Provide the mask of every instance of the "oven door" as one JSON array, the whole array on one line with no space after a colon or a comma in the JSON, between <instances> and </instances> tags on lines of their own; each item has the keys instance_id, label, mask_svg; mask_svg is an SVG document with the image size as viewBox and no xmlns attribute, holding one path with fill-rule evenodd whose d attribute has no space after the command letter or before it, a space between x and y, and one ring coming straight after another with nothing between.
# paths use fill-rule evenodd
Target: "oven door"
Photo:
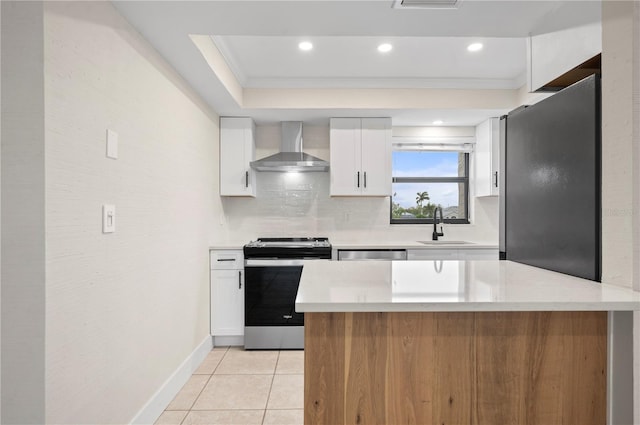
<instances>
[{"instance_id":1,"label":"oven door","mask_svg":"<svg viewBox=\"0 0 640 425\"><path fill-rule=\"evenodd\" d=\"M295 301L302 271L302 260L255 260L247 259L245 263L245 327L266 326L304 326L304 314L295 312Z\"/></svg>"}]
</instances>

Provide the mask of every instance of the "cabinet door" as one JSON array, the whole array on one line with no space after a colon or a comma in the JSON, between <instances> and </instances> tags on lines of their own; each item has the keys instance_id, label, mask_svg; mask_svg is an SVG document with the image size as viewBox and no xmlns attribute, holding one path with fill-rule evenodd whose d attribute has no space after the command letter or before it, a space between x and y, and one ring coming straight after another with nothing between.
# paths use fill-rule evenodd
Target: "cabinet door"
<instances>
[{"instance_id":1,"label":"cabinet door","mask_svg":"<svg viewBox=\"0 0 640 425\"><path fill-rule=\"evenodd\" d=\"M499 194L500 164L500 124L498 118L492 118L491 121L492 130L491 147L491 196L498 196Z\"/></svg>"},{"instance_id":2,"label":"cabinet door","mask_svg":"<svg viewBox=\"0 0 640 425\"><path fill-rule=\"evenodd\" d=\"M367 196L390 196L392 191L391 166L391 120L388 118L362 118L362 124L361 155L362 161L362 195Z\"/></svg>"},{"instance_id":3,"label":"cabinet door","mask_svg":"<svg viewBox=\"0 0 640 425\"><path fill-rule=\"evenodd\" d=\"M244 274L243 270L211 270L211 334L215 336L236 336L244 334Z\"/></svg>"},{"instance_id":4,"label":"cabinet door","mask_svg":"<svg viewBox=\"0 0 640 425\"><path fill-rule=\"evenodd\" d=\"M430 249L412 249L408 250L407 255L407 260L459 260L458 249L456 248L442 248L434 249L428 248Z\"/></svg>"},{"instance_id":5,"label":"cabinet door","mask_svg":"<svg viewBox=\"0 0 640 425\"><path fill-rule=\"evenodd\" d=\"M499 195L498 185L499 179L500 154L499 149L499 118L490 118L476 127L475 168L475 196L495 196Z\"/></svg>"},{"instance_id":6,"label":"cabinet door","mask_svg":"<svg viewBox=\"0 0 640 425\"><path fill-rule=\"evenodd\" d=\"M498 249L489 249L491 248L483 249L470 249L460 248L458 252L459 258L461 260L498 260L499 256Z\"/></svg>"},{"instance_id":7,"label":"cabinet door","mask_svg":"<svg viewBox=\"0 0 640 425\"><path fill-rule=\"evenodd\" d=\"M251 118L222 117L220 121L220 196L255 196L255 172L250 166L250 162L254 160L255 154L254 131L254 124Z\"/></svg>"},{"instance_id":8,"label":"cabinet door","mask_svg":"<svg viewBox=\"0 0 640 425\"><path fill-rule=\"evenodd\" d=\"M361 169L361 131L359 118L332 118L330 122L330 196L352 196L360 194L363 183L363 177Z\"/></svg>"}]
</instances>

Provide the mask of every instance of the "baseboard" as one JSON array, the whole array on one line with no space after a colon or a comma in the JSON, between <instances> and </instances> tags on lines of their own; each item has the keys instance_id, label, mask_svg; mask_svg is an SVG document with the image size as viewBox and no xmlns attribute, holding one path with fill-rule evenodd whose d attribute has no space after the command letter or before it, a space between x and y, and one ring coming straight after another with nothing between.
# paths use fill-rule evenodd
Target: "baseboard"
<instances>
[{"instance_id":1,"label":"baseboard","mask_svg":"<svg viewBox=\"0 0 640 425\"><path fill-rule=\"evenodd\" d=\"M213 346L244 346L244 336L213 336Z\"/></svg>"},{"instance_id":2,"label":"baseboard","mask_svg":"<svg viewBox=\"0 0 640 425\"><path fill-rule=\"evenodd\" d=\"M166 407L180 390L212 349L213 345L211 336L207 336L182 363L155 393L132 420L130 424L153 424L162 413Z\"/></svg>"}]
</instances>

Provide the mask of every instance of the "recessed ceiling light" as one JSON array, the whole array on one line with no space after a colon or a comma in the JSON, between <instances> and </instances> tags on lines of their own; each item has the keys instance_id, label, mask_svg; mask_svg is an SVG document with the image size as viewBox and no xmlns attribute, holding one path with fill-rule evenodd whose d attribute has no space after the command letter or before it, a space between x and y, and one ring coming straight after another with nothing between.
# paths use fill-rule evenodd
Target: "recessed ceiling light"
<instances>
[{"instance_id":1,"label":"recessed ceiling light","mask_svg":"<svg viewBox=\"0 0 640 425\"><path fill-rule=\"evenodd\" d=\"M443 121L441 120L437 120L433 121L433 124L436 125L442 125L443 123Z\"/></svg>"},{"instance_id":2,"label":"recessed ceiling light","mask_svg":"<svg viewBox=\"0 0 640 425\"><path fill-rule=\"evenodd\" d=\"M300 50L307 51L311 50L313 48L313 44L312 43L307 41L302 41L304 42L300 42L298 46Z\"/></svg>"},{"instance_id":3,"label":"recessed ceiling light","mask_svg":"<svg viewBox=\"0 0 640 425\"><path fill-rule=\"evenodd\" d=\"M483 44L481 43L471 43L467 48L468 51L472 52L476 52L482 50L483 46Z\"/></svg>"},{"instance_id":4,"label":"recessed ceiling light","mask_svg":"<svg viewBox=\"0 0 640 425\"><path fill-rule=\"evenodd\" d=\"M392 50L392 45L388 43L383 43L378 46L378 51L384 53L388 52Z\"/></svg>"}]
</instances>

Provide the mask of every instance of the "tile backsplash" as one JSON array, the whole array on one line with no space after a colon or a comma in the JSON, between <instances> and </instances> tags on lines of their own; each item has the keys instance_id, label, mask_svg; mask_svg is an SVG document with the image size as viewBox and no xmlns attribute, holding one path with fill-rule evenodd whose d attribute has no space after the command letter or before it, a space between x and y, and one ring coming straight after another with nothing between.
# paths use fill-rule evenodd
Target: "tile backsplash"
<instances>
[{"instance_id":1,"label":"tile backsplash","mask_svg":"<svg viewBox=\"0 0 640 425\"><path fill-rule=\"evenodd\" d=\"M257 198L222 198L224 217L220 224L225 227L226 239L218 242L247 241L258 237L317 236L329 236L332 241L345 243L390 242L400 242L430 237L431 225L389 225L389 197L329 197L329 173L314 172L308 173L281 173L263 172L257 174ZM497 198L476 198L474 223L468 225L445 225L445 238L498 243L498 203Z\"/></svg>"}]
</instances>

